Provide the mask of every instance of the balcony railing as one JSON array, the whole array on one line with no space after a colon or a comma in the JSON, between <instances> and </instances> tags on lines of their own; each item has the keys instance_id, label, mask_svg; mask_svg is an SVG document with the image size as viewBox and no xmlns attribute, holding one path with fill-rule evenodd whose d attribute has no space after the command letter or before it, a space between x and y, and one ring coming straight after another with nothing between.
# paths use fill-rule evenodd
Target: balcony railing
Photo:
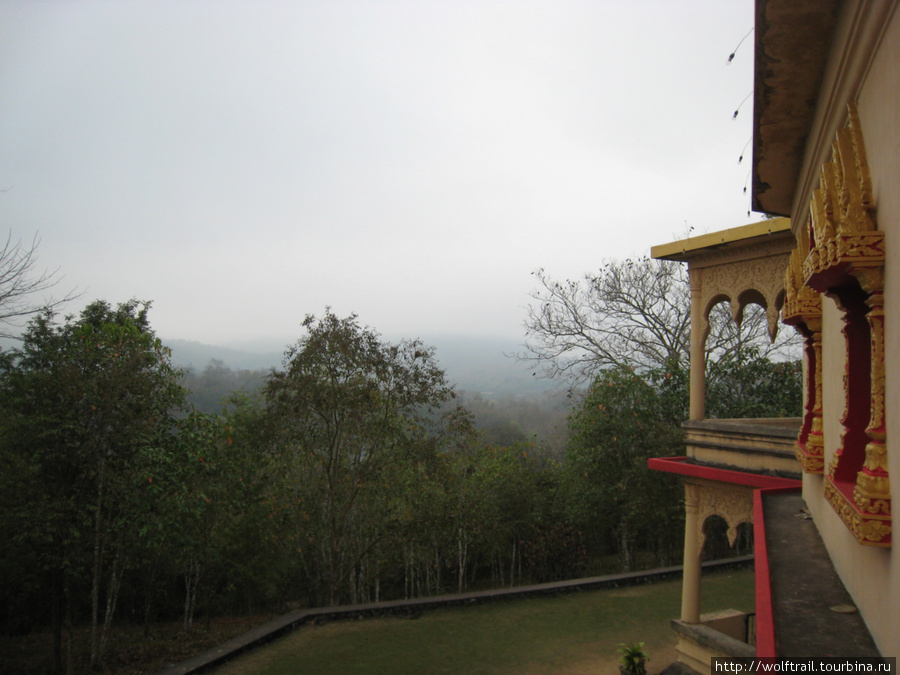
<instances>
[{"instance_id":1,"label":"balcony railing","mask_svg":"<svg viewBox=\"0 0 900 675\"><path fill-rule=\"evenodd\" d=\"M801 418L760 418L756 419L708 419L697 421L688 421L683 423L688 462L718 468L796 479L801 478L801 469L796 459L794 450L801 423Z\"/></svg>"}]
</instances>

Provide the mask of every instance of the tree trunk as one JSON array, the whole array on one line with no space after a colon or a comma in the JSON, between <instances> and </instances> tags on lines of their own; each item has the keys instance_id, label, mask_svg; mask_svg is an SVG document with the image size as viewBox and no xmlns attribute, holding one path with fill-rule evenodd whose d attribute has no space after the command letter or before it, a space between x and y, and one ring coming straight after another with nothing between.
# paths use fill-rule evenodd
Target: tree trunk
<instances>
[{"instance_id":1,"label":"tree trunk","mask_svg":"<svg viewBox=\"0 0 900 675\"><path fill-rule=\"evenodd\" d=\"M435 590L436 594L440 594L442 590L442 572L441 553L438 546L437 548L436 544L433 548L435 556L436 582Z\"/></svg>"},{"instance_id":2,"label":"tree trunk","mask_svg":"<svg viewBox=\"0 0 900 675\"><path fill-rule=\"evenodd\" d=\"M410 599L410 575L411 555L409 545L404 547L405 558L404 573L404 599Z\"/></svg>"},{"instance_id":3,"label":"tree trunk","mask_svg":"<svg viewBox=\"0 0 900 675\"><path fill-rule=\"evenodd\" d=\"M467 563L467 543L465 540L465 533L463 528L459 528L458 533L458 593L462 593L465 586L465 571Z\"/></svg>"},{"instance_id":4,"label":"tree trunk","mask_svg":"<svg viewBox=\"0 0 900 675\"><path fill-rule=\"evenodd\" d=\"M62 581L61 577L62 573L54 571L51 577L52 599L51 613L52 619L53 651L53 672L58 675L63 672L62 647L63 608L62 587Z\"/></svg>"},{"instance_id":5,"label":"tree trunk","mask_svg":"<svg viewBox=\"0 0 900 675\"><path fill-rule=\"evenodd\" d=\"M103 631L100 636L100 651L98 655L98 659L99 663L103 663L103 656L106 651L106 646L109 641L109 633L116 610L116 603L119 598L119 590L122 585L122 576L125 571L125 560L123 559L121 549L116 551L116 556L113 560L112 570L109 575L109 587L106 592L106 612L103 618Z\"/></svg>"},{"instance_id":6,"label":"tree trunk","mask_svg":"<svg viewBox=\"0 0 900 675\"><path fill-rule=\"evenodd\" d=\"M339 596L339 589L340 567L339 561L340 555L340 544L336 536L332 536L330 549L329 582L329 606L336 606Z\"/></svg>"},{"instance_id":7,"label":"tree trunk","mask_svg":"<svg viewBox=\"0 0 900 675\"><path fill-rule=\"evenodd\" d=\"M154 562L146 577L144 610L143 627L143 638L148 640L150 632L149 628L152 610L153 588L155 581L155 572L156 566Z\"/></svg>"},{"instance_id":8,"label":"tree trunk","mask_svg":"<svg viewBox=\"0 0 900 675\"><path fill-rule=\"evenodd\" d=\"M184 626L185 630L190 630L193 625L194 612L196 607L197 591L199 585L200 573L199 563L195 557L191 557L188 563L188 567L184 574L186 591L185 596L184 621Z\"/></svg>"},{"instance_id":9,"label":"tree trunk","mask_svg":"<svg viewBox=\"0 0 900 675\"><path fill-rule=\"evenodd\" d=\"M621 572L626 573L631 571L632 563L632 558L631 543L627 524L622 523L621 527L620 546L620 554Z\"/></svg>"},{"instance_id":10,"label":"tree trunk","mask_svg":"<svg viewBox=\"0 0 900 675\"><path fill-rule=\"evenodd\" d=\"M66 578L64 586L65 625L66 639L66 671L67 675L74 675L74 644L73 609L73 604L71 596L71 591L68 578Z\"/></svg>"},{"instance_id":11,"label":"tree trunk","mask_svg":"<svg viewBox=\"0 0 900 675\"><path fill-rule=\"evenodd\" d=\"M117 549L110 574L109 584L107 592L104 622L100 642L98 656L98 664L102 663L106 647L108 643L110 629L115 610L122 577L125 567L125 561L121 555L121 550Z\"/></svg>"},{"instance_id":12,"label":"tree trunk","mask_svg":"<svg viewBox=\"0 0 900 675\"><path fill-rule=\"evenodd\" d=\"M99 594L102 560L101 532L104 478L104 467L105 463L101 457L99 465L98 475L97 498L95 506L93 561L91 597L91 622L90 645L90 663L93 670L99 666L99 636L98 632L99 622Z\"/></svg>"}]
</instances>

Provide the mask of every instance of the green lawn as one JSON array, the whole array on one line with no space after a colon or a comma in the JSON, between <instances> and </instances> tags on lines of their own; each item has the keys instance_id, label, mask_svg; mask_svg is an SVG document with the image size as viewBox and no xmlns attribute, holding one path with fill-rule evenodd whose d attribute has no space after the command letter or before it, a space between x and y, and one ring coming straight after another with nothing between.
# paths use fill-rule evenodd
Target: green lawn
<instances>
[{"instance_id":1,"label":"green lawn","mask_svg":"<svg viewBox=\"0 0 900 675\"><path fill-rule=\"evenodd\" d=\"M327 673L616 673L616 649L621 642L644 641L651 657L651 672L658 672L674 660L674 636L668 622L680 614L680 580L650 585L541 598L499 602L427 611L419 619L389 618L337 622L321 626L306 626L215 671L220 675ZM749 570L704 575L702 612L731 608L747 611L753 610L753 573Z\"/></svg>"}]
</instances>

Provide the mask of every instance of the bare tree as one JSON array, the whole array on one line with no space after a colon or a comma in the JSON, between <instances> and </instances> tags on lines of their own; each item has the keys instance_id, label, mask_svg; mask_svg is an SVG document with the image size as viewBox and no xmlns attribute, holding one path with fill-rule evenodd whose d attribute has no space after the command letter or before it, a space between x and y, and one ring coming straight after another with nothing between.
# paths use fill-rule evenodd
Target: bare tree
<instances>
[{"instance_id":1,"label":"bare tree","mask_svg":"<svg viewBox=\"0 0 900 675\"><path fill-rule=\"evenodd\" d=\"M61 298L46 297L43 302L36 302L37 296L55 287L61 279L58 275L58 270L38 272L36 268L37 262L37 251L40 241L36 235L28 246L20 240L13 241L11 230L0 252L0 337L7 338L16 337L16 332L12 328L20 327L27 318L45 309L55 309L79 296L73 289Z\"/></svg>"},{"instance_id":2,"label":"bare tree","mask_svg":"<svg viewBox=\"0 0 900 675\"><path fill-rule=\"evenodd\" d=\"M554 281L542 269L533 273L539 285L532 295L525 322L527 341L517 359L534 364L542 376L561 380L573 388L592 381L600 370L616 366L652 368L675 362L687 367L690 348L690 287L686 268L678 262L642 258L606 262L596 274L586 274L579 280ZM741 347L752 346L763 356L788 353L796 339L790 331L782 331L774 345L767 340L765 311L755 306L747 307L740 327L733 323L728 307L719 303L710 314L711 331L706 346L708 363L713 364L723 354Z\"/></svg>"}]
</instances>

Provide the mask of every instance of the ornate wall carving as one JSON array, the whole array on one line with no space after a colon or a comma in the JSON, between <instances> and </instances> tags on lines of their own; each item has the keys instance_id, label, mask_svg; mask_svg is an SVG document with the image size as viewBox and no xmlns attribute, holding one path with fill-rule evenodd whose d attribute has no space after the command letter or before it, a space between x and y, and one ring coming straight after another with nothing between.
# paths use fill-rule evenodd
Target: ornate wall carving
<instances>
[{"instance_id":1,"label":"ornate wall carving","mask_svg":"<svg viewBox=\"0 0 900 675\"><path fill-rule=\"evenodd\" d=\"M759 304L766 309L769 336L774 341L778 328L779 314L783 300L783 271L788 261L788 253L771 253L767 256L753 259L736 261L702 268L702 296L700 300L704 317L704 336L709 332L708 315L713 306L723 299L729 299L733 319L739 324L747 305L753 303Z\"/></svg>"},{"instance_id":2,"label":"ornate wall carving","mask_svg":"<svg viewBox=\"0 0 900 675\"><path fill-rule=\"evenodd\" d=\"M785 273L785 303L781 313L783 322L794 327L803 336L806 365L804 386L805 394L803 423L796 444L795 453L805 473L822 474L824 469L824 445L822 415L822 302L820 293L805 285L803 264L808 254L808 239L805 251L801 241L791 254L790 261Z\"/></svg>"},{"instance_id":3,"label":"ornate wall carving","mask_svg":"<svg viewBox=\"0 0 900 675\"><path fill-rule=\"evenodd\" d=\"M742 489L724 485L704 485L700 486L698 497L698 517L699 521L697 550L701 551L705 542L705 534L703 525L708 517L715 515L721 516L728 525L727 534L730 546L734 546L738 533L738 528L741 523L753 523L753 503L752 490Z\"/></svg>"},{"instance_id":4,"label":"ornate wall carving","mask_svg":"<svg viewBox=\"0 0 900 675\"><path fill-rule=\"evenodd\" d=\"M836 133L831 159L822 166L819 185L810 202L808 227L801 235L786 276L785 322L797 326L807 341L808 378L813 379L806 391L812 399L798 443L797 454L806 471L822 472L818 434L821 430L821 294L832 296L843 313L846 354L844 375L845 411L841 421L844 427L839 448L826 473L825 497L861 543L878 546L891 546L891 497L887 461L884 404L884 300L883 295L884 233L877 230L865 147L855 101L848 105L848 123ZM818 312L814 295L819 295Z\"/></svg>"}]
</instances>

